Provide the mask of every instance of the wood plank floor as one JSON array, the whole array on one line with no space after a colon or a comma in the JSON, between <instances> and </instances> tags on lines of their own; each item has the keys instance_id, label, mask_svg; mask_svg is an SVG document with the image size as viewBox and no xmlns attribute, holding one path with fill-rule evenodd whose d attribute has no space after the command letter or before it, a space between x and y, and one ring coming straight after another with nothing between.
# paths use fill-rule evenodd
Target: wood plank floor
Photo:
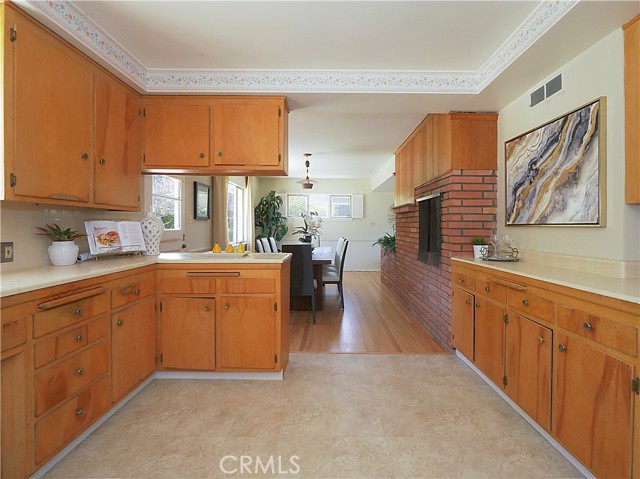
<instances>
[{"instance_id":1,"label":"wood plank floor","mask_svg":"<svg viewBox=\"0 0 640 479\"><path fill-rule=\"evenodd\" d=\"M308 311L291 311L291 338L290 347L292 352L379 353L416 354L448 354L412 315L381 283L379 272L344 272L345 310L341 309L337 287L333 285L325 286L324 310L317 312L317 324L312 324L312 313Z\"/></svg>"}]
</instances>

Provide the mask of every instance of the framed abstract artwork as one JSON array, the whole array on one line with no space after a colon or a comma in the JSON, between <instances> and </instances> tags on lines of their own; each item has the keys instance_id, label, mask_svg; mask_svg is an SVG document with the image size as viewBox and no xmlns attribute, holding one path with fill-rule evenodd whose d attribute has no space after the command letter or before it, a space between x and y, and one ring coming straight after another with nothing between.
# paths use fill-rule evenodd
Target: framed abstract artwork
<instances>
[{"instance_id":1,"label":"framed abstract artwork","mask_svg":"<svg viewBox=\"0 0 640 479\"><path fill-rule=\"evenodd\" d=\"M206 220L210 219L210 186L196 181L194 181L194 219L199 220Z\"/></svg>"},{"instance_id":2,"label":"framed abstract artwork","mask_svg":"<svg viewBox=\"0 0 640 479\"><path fill-rule=\"evenodd\" d=\"M505 142L505 174L506 208L505 225L556 225L605 226L605 201L606 98L602 97L594 101Z\"/></svg>"}]
</instances>

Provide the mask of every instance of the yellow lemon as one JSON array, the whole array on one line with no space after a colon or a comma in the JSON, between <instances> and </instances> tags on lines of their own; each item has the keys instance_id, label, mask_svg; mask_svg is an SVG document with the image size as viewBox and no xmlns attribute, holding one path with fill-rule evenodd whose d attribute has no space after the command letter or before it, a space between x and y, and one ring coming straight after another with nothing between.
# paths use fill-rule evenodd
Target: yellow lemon
<instances>
[{"instance_id":1,"label":"yellow lemon","mask_svg":"<svg viewBox=\"0 0 640 479\"><path fill-rule=\"evenodd\" d=\"M225 251L227 252L225 253L234 253L234 249L232 245L233 244L228 244L228 246L227 246Z\"/></svg>"},{"instance_id":2,"label":"yellow lemon","mask_svg":"<svg viewBox=\"0 0 640 479\"><path fill-rule=\"evenodd\" d=\"M239 253L245 253L245 249L244 248L243 243L239 243L236 249L236 252Z\"/></svg>"},{"instance_id":3,"label":"yellow lemon","mask_svg":"<svg viewBox=\"0 0 640 479\"><path fill-rule=\"evenodd\" d=\"M217 242L216 242L212 250L213 253L220 253L222 252L221 248Z\"/></svg>"}]
</instances>

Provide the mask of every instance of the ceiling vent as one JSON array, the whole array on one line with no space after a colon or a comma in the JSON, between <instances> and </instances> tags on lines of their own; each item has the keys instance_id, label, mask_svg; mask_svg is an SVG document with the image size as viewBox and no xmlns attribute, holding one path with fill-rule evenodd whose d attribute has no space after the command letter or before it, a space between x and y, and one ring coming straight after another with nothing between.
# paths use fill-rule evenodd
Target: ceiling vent
<instances>
[{"instance_id":1,"label":"ceiling vent","mask_svg":"<svg viewBox=\"0 0 640 479\"><path fill-rule=\"evenodd\" d=\"M534 91L530 95L530 107L533 107L541 102L545 99L561 91L562 89L562 75L560 74L541 86Z\"/></svg>"}]
</instances>

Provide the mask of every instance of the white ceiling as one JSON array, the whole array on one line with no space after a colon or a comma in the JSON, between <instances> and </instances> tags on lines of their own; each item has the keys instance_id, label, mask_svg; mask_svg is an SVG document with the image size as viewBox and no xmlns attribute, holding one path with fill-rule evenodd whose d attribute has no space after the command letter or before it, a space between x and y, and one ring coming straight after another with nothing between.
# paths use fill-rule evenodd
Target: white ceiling
<instances>
[{"instance_id":1,"label":"white ceiling","mask_svg":"<svg viewBox=\"0 0 640 479\"><path fill-rule=\"evenodd\" d=\"M427 113L451 111L497 111L545 79L559 67L640 12L640 1L581 1L549 28L543 25L543 35L513 59L501 66L480 93L437 93L437 88L429 93L389 93L382 80L362 94L346 87L344 94L328 87L324 93L322 79L336 72L367 73L375 80L393 72L400 72L394 91L402 92L403 73L442 74L457 81L469 72L475 74L495 62L522 34L522 27L542 3L526 1L294 1L75 1L68 4L80 10L147 70L161 69L175 75L180 70L230 71L234 74L287 71L319 77L311 92L287 83L291 76L270 89L231 90L235 93L286 94L290 109L289 174L297 178L304 178L304 152L312 152L310 174L312 178L371 178ZM45 22L78 45L79 41L68 30L43 18ZM35 0L16 0L20 6L34 12ZM113 71L134 86L135 82L120 71ZM80 44L91 56L97 55Z\"/></svg>"}]
</instances>

